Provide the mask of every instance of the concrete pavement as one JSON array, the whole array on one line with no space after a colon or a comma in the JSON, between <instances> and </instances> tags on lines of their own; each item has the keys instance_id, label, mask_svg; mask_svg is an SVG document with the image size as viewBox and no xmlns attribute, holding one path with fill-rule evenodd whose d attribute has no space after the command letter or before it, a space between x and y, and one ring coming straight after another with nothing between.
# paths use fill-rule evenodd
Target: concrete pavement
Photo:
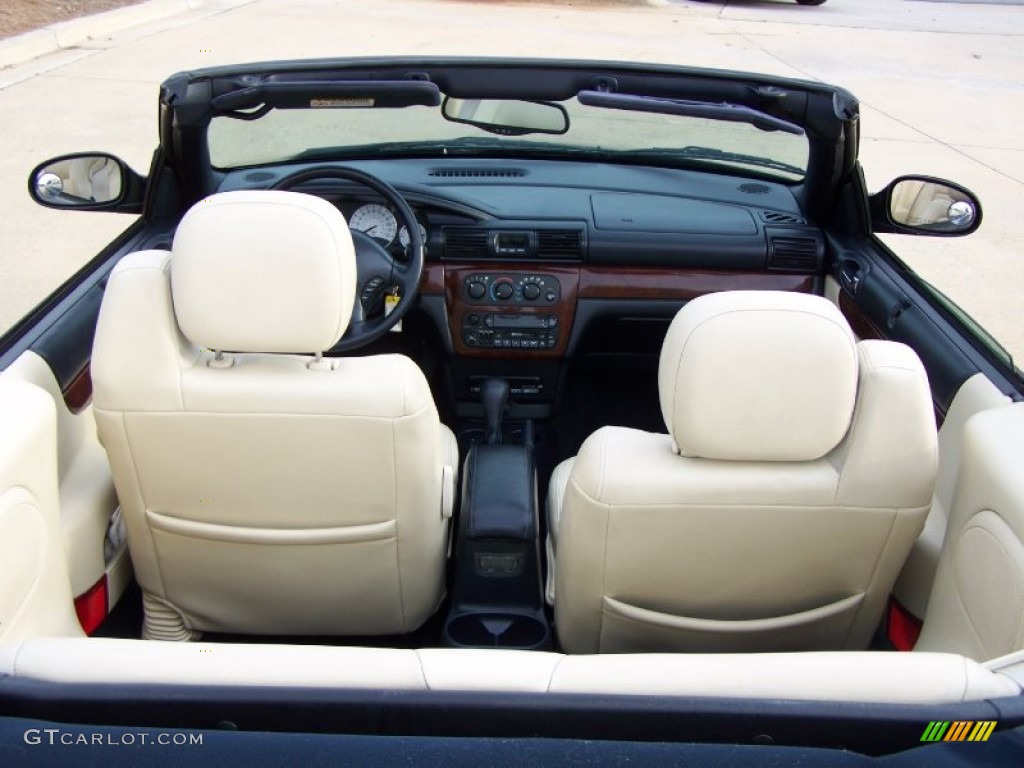
<instances>
[{"instance_id":1,"label":"concrete pavement","mask_svg":"<svg viewBox=\"0 0 1024 768\"><path fill-rule=\"evenodd\" d=\"M982 196L986 217L980 232L963 240L893 237L888 241L922 274L962 305L1020 358L1024 360L1024 326L1019 298L1024 292L1024 220L1016 204L1024 195L1024 149L1018 139L1024 119L1024 12L1020 6L938 3L915 0L832 0L819 7L797 6L792 0L732 2L650 0L588 6L580 2L497 2L485 0L289 0L154 0L104 25L94 17L87 33L66 29L40 56L0 69L0 207L0 330L8 327L130 222L117 215L47 211L32 204L25 191L27 174L37 162L63 152L93 149L112 151L143 172L156 142L156 86L170 73L198 66L293 57L395 54L507 55L640 60L753 71L823 80L846 86L862 100L862 157L870 187L877 188L899 173L929 173L961 182Z\"/></svg>"}]
</instances>

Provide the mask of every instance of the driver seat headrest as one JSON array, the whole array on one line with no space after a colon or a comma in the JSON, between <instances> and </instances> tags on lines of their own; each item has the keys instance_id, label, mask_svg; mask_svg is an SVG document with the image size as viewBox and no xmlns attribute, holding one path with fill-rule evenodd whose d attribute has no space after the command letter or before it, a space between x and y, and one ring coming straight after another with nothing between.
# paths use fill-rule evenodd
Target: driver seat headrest
<instances>
[{"instance_id":1,"label":"driver seat headrest","mask_svg":"<svg viewBox=\"0 0 1024 768\"><path fill-rule=\"evenodd\" d=\"M356 290L356 265L354 247L345 219L337 208L320 198L300 193L277 191L235 191L211 195L193 206L180 222L174 238L169 266L174 313L182 333L193 344L215 350L243 352L318 353L332 348L347 330Z\"/></svg>"}]
</instances>

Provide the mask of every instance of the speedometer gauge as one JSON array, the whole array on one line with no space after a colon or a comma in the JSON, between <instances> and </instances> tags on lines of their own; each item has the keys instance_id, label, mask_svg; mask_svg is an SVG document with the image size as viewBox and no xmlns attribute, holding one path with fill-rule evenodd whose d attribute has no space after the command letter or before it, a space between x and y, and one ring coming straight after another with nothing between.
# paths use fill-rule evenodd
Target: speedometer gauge
<instances>
[{"instance_id":1,"label":"speedometer gauge","mask_svg":"<svg viewBox=\"0 0 1024 768\"><path fill-rule=\"evenodd\" d=\"M390 245L395 239L398 228L396 217L389 209L382 205L376 204L366 204L354 211L348 222L350 227L364 233L386 245Z\"/></svg>"},{"instance_id":2,"label":"speedometer gauge","mask_svg":"<svg viewBox=\"0 0 1024 768\"><path fill-rule=\"evenodd\" d=\"M408 229L406 226L402 226L399 232L399 239L400 243L403 248L408 248L411 242ZM427 239L427 233L422 224L417 223L421 237L421 241L425 246Z\"/></svg>"}]
</instances>

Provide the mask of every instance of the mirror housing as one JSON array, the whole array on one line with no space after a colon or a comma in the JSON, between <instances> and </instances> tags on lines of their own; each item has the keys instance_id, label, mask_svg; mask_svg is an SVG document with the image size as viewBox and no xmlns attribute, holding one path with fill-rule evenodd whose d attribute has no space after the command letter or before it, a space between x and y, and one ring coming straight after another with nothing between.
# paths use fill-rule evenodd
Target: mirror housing
<instances>
[{"instance_id":1,"label":"mirror housing","mask_svg":"<svg viewBox=\"0 0 1024 768\"><path fill-rule=\"evenodd\" d=\"M566 109L560 104L538 101L490 99L458 99L447 97L442 101L441 110L444 118L452 122L467 124L495 134L511 136L518 136L536 133L562 135L569 130L569 118Z\"/></svg>"},{"instance_id":2,"label":"mirror housing","mask_svg":"<svg viewBox=\"0 0 1024 768\"><path fill-rule=\"evenodd\" d=\"M893 181L882 190L869 198L872 228L875 233L896 233L946 237L967 235L977 230L982 220L982 210L980 202L972 192L957 184L941 179L925 176L901 176Z\"/></svg>"},{"instance_id":3,"label":"mirror housing","mask_svg":"<svg viewBox=\"0 0 1024 768\"><path fill-rule=\"evenodd\" d=\"M66 210L85 210L130 213L142 213L145 179L118 158L109 154L96 152L64 155L45 161L32 170L28 179L29 196L43 207Z\"/></svg>"}]
</instances>

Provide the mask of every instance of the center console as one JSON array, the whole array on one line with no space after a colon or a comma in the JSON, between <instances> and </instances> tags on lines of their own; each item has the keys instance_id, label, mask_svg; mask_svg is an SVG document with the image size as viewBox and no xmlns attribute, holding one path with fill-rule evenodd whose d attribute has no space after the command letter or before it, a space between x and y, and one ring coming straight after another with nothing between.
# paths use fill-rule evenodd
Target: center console
<instances>
[{"instance_id":1,"label":"center console","mask_svg":"<svg viewBox=\"0 0 1024 768\"><path fill-rule=\"evenodd\" d=\"M516 445L478 445L471 449L464 466L463 496L455 553L455 572L451 606L444 628L444 644L456 647L494 647L528 649L550 648L550 631L543 611L535 471L530 448Z\"/></svg>"},{"instance_id":2,"label":"center console","mask_svg":"<svg viewBox=\"0 0 1024 768\"><path fill-rule=\"evenodd\" d=\"M444 629L444 644L457 647L494 647L532 649L550 648L550 632L543 608L536 473L531 436L521 445L503 444L502 420L507 408L510 386L504 379L490 378L481 382L481 398L486 417L485 443L470 447L463 469L463 489L455 548L455 566L451 605ZM532 424L526 431L532 435Z\"/></svg>"},{"instance_id":3,"label":"center console","mask_svg":"<svg viewBox=\"0 0 1024 768\"><path fill-rule=\"evenodd\" d=\"M503 357L507 359L544 358L562 354L573 319L579 274L578 269L548 265L536 270L527 270L506 265L496 265L492 268L470 268L448 267L445 274L448 311L456 349L460 355L482 357Z\"/></svg>"},{"instance_id":4,"label":"center console","mask_svg":"<svg viewBox=\"0 0 1024 768\"><path fill-rule=\"evenodd\" d=\"M578 267L561 264L526 265L514 263L484 262L466 266L446 264L444 268L445 303L454 356L451 362L452 385L460 418L473 418L479 416L477 400L481 380L491 376L503 377L510 383L515 401L513 418L544 418L550 415L574 320L580 272Z\"/></svg>"}]
</instances>

